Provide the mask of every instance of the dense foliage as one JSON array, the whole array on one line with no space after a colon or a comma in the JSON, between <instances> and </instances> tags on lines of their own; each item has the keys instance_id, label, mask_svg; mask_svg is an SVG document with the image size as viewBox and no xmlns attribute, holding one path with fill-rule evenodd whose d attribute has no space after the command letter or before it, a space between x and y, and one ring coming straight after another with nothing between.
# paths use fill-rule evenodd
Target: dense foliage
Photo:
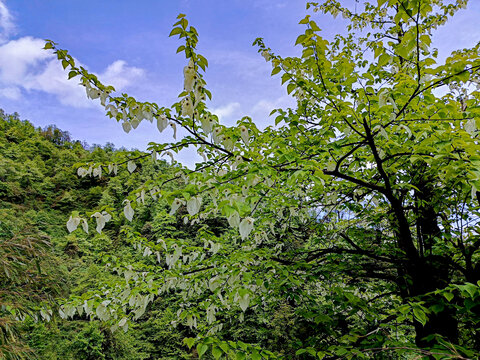
<instances>
[{"instance_id":1,"label":"dense foliage","mask_svg":"<svg viewBox=\"0 0 480 360\"><path fill-rule=\"evenodd\" d=\"M68 296L81 296L88 291L101 291L103 284L112 280L114 276L104 272L107 257L113 254L136 258L135 252L127 242L119 236L122 224L117 224L101 235L68 234L65 224L72 210L91 209L103 202L111 202L122 196L149 174L169 168L164 162L145 165L137 180L120 175L109 183L104 179L89 178L78 179L74 165L79 161L103 161L139 153L116 150L112 145L88 147L85 143L71 140L69 134L51 126L44 129L35 128L31 123L19 119L17 114L9 115L0 112L0 255L1 262L0 359L38 358L43 359L158 359L187 358L188 352L181 342L188 334L180 330L172 331L170 324L175 318L167 303L157 301L152 305L148 315L141 318L132 331L112 333L110 327L97 321L88 322L86 317L79 316L66 322L58 316L58 305ZM135 224L139 229L152 227L152 223L137 218ZM150 209L147 218L158 210Z\"/></svg>"},{"instance_id":2,"label":"dense foliage","mask_svg":"<svg viewBox=\"0 0 480 360\"><path fill-rule=\"evenodd\" d=\"M95 204L76 205L66 224L74 254L79 249L105 270L92 283L81 278L58 312L63 319L98 321L116 335L133 328L126 336L138 336L137 326L167 318L171 320L170 334L190 348L189 356L244 359L295 358L413 358L420 356L441 359L479 357L480 347L480 275L478 227L480 188L478 129L480 69L479 47L455 51L441 64L431 42L433 32L468 3L464 0L392 0L364 1L353 10L334 0L307 4L310 10L347 18L348 32L328 40L320 36L320 29L310 14L300 21L306 28L295 43L303 48L301 57L280 57L258 39L254 43L297 101L295 108L273 110L276 125L261 129L245 116L234 127L223 126L208 108L207 98L212 97L202 76L209 62L197 52L198 33L181 14L171 33L184 41L177 50L187 58L180 100L169 108L136 100L126 94L116 97L112 86L106 86L50 40L44 48L53 50L71 78L79 79L89 98L99 101L108 116L120 122L127 133L144 121L156 122L159 132L171 127L174 143L150 144L148 154L119 152L107 157L89 155L75 161L78 182L108 182ZM175 154L188 146L194 148L203 159L192 170L175 163ZM157 161L157 155L172 158L172 167ZM98 332L86 328L84 333L99 337ZM159 334L151 332L145 342ZM171 358L187 355L173 352Z\"/></svg>"}]
</instances>

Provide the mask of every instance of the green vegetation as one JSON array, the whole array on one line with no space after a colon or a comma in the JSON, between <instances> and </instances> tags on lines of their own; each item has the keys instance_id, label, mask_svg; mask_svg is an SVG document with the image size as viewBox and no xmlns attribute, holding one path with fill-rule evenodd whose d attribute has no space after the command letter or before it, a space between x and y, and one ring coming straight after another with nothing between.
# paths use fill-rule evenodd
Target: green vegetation
<instances>
[{"instance_id":1,"label":"green vegetation","mask_svg":"<svg viewBox=\"0 0 480 360\"><path fill-rule=\"evenodd\" d=\"M8 300L1 325L6 353L20 353L25 343L45 358L166 359L196 358L259 359L411 359L420 357L438 359L471 359L480 357L480 264L479 249L480 171L479 123L480 45L454 52L441 64L431 43L432 32L465 5L466 1L414 0L364 1L364 11L353 12L334 0L308 4L307 8L348 19L348 34L327 42L310 14L299 22L306 27L295 43L303 48L301 57L285 58L275 54L260 38L254 43L297 100L296 108L274 110L276 126L260 129L246 116L231 128L220 124L205 102L211 96L203 76L209 62L197 52L198 33L181 14L170 35L179 37L184 42L177 50L187 58L180 101L167 108L115 93L50 40L45 50L54 51L71 78L79 77L90 99L100 101L108 116L120 122L127 133L135 129L141 121L156 122L159 131L172 128L175 142L149 145L148 153L117 151L110 147L87 150L56 128L40 132L12 117L5 120L2 185L5 216L5 252L16 256L8 256L3 277ZM175 153L191 146L204 158L191 170L175 163ZM14 330L30 334L23 343L11 341ZM171 156L172 164L156 160L157 154ZM14 321L17 314L31 314L23 322ZM33 238L29 247L14 244ZM36 315L50 322L32 322ZM177 139L177 127L185 135ZM45 248L48 235L51 249Z\"/></svg>"},{"instance_id":2,"label":"green vegetation","mask_svg":"<svg viewBox=\"0 0 480 360\"><path fill-rule=\"evenodd\" d=\"M80 296L87 291L101 291L103 283L110 281L112 276L104 271L105 258L113 254L136 257L130 246L119 237L121 223L100 235L69 235L65 225L71 210L90 209L105 201L113 201L142 179L130 180L130 186L124 184L128 181L124 175L109 182L104 179L78 178L73 165L79 161L105 161L124 154L109 145L86 150L80 142L72 141L68 134L51 126L45 129L37 129L27 121L20 121L17 115L7 115L2 112L0 118L0 177L1 181L0 206L1 311L0 326L1 341L0 358L11 359L36 357L40 359L156 359L187 358L187 353L182 341L185 336L181 330L172 330L170 323L175 317L163 302L153 303L148 317L141 318L132 331L126 333L119 331L112 333L109 326L80 316L73 320L65 321L58 316L58 305L62 299L71 296ZM156 165L146 164L141 174L165 170L166 164L162 162ZM138 220L137 225L140 229L150 227L148 223ZM17 317L26 319L22 322L17 321Z\"/></svg>"}]
</instances>

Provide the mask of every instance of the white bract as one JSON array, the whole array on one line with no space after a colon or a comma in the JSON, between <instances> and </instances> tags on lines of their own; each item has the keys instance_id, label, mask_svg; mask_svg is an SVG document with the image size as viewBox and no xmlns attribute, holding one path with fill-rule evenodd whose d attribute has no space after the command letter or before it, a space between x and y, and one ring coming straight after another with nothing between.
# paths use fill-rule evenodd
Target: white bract
<instances>
[{"instance_id":1,"label":"white bract","mask_svg":"<svg viewBox=\"0 0 480 360\"><path fill-rule=\"evenodd\" d=\"M96 225L96 231L100 234L106 223L107 222L111 220L111 215L109 214L105 211L101 212L103 213L97 212L91 216L96 218L97 227Z\"/></svg>"},{"instance_id":2,"label":"white bract","mask_svg":"<svg viewBox=\"0 0 480 360\"><path fill-rule=\"evenodd\" d=\"M169 123L169 124L173 130L173 138L176 139L176 135L177 131L176 124L172 122Z\"/></svg>"},{"instance_id":3,"label":"white bract","mask_svg":"<svg viewBox=\"0 0 480 360\"><path fill-rule=\"evenodd\" d=\"M187 202L187 209L188 213L192 216L196 214L197 214L200 209L202 201L202 198L200 197L191 197Z\"/></svg>"},{"instance_id":4,"label":"white bract","mask_svg":"<svg viewBox=\"0 0 480 360\"><path fill-rule=\"evenodd\" d=\"M84 167L79 167L77 170L77 175L81 177L85 177L88 173L87 169L83 168Z\"/></svg>"},{"instance_id":5,"label":"white bract","mask_svg":"<svg viewBox=\"0 0 480 360\"><path fill-rule=\"evenodd\" d=\"M202 129L206 135L209 135L212 131L213 127L215 124L215 123L214 119L210 116L205 116L201 118L200 119Z\"/></svg>"},{"instance_id":6,"label":"white bract","mask_svg":"<svg viewBox=\"0 0 480 360\"><path fill-rule=\"evenodd\" d=\"M465 131L471 135L474 135L477 129L476 122L476 120L474 119L469 119L465 124L465 128L464 126Z\"/></svg>"},{"instance_id":7,"label":"white bract","mask_svg":"<svg viewBox=\"0 0 480 360\"><path fill-rule=\"evenodd\" d=\"M88 221L87 223L86 219L82 219L82 227L86 234L87 233L88 235Z\"/></svg>"},{"instance_id":8,"label":"white bract","mask_svg":"<svg viewBox=\"0 0 480 360\"><path fill-rule=\"evenodd\" d=\"M130 132L132 127L131 127L130 123L125 121L125 122L122 123L123 130L127 133L129 133Z\"/></svg>"},{"instance_id":9,"label":"white bract","mask_svg":"<svg viewBox=\"0 0 480 360\"><path fill-rule=\"evenodd\" d=\"M245 312L248 307L250 303L250 297L249 293L247 293L245 294L239 298L239 305L243 312Z\"/></svg>"},{"instance_id":10,"label":"white bract","mask_svg":"<svg viewBox=\"0 0 480 360\"><path fill-rule=\"evenodd\" d=\"M73 217L71 215L66 225L68 230L70 233L77 229L77 228L80 223L80 217Z\"/></svg>"},{"instance_id":11,"label":"white bract","mask_svg":"<svg viewBox=\"0 0 480 360\"><path fill-rule=\"evenodd\" d=\"M253 227L254 219L250 217L246 217L240 222L239 227L240 235L242 239L243 240L247 238L250 233L253 229Z\"/></svg>"},{"instance_id":12,"label":"white bract","mask_svg":"<svg viewBox=\"0 0 480 360\"><path fill-rule=\"evenodd\" d=\"M171 159L172 164L173 164L175 160L173 155L172 152L168 151L167 150L164 154L169 156Z\"/></svg>"},{"instance_id":13,"label":"white bract","mask_svg":"<svg viewBox=\"0 0 480 360\"><path fill-rule=\"evenodd\" d=\"M127 199L123 201L125 202L123 203L127 203L126 204L124 208L124 214L127 219L127 220L132 221L134 213L134 211L129 200Z\"/></svg>"},{"instance_id":14,"label":"white bract","mask_svg":"<svg viewBox=\"0 0 480 360\"><path fill-rule=\"evenodd\" d=\"M181 205L183 205L185 202L177 198L175 198L172 204L171 208L170 215L174 215Z\"/></svg>"},{"instance_id":15,"label":"white bract","mask_svg":"<svg viewBox=\"0 0 480 360\"><path fill-rule=\"evenodd\" d=\"M167 115L161 114L157 119L157 127L160 132L164 132L163 131L168 125L168 120L166 116Z\"/></svg>"},{"instance_id":16,"label":"white bract","mask_svg":"<svg viewBox=\"0 0 480 360\"><path fill-rule=\"evenodd\" d=\"M227 218L227 220L229 224L232 228L236 228L239 226L240 222L240 217L237 211L232 212L234 213L229 214L231 215Z\"/></svg>"},{"instance_id":17,"label":"white bract","mask_svg":"<svg viewBox=\"0 0 480 360\"><path fill-rule=\"evenodd\" d=\"M267 50L263 50L261 53L262 57L264 57L265 61L269 61L271 57Z\"/></svg>"},{"instance_id":18,"label":"white bract","mask_svg":"<svg viewBox=\"0 0 480 360\"><path fill-rule=\"evenodd\" d=\"M93 169L93 174L94 178L96 176L98 176L100 179L102 175L102 168L103 167L99 166Z\"/></svg>"},{"instance_id":19,"label":"white bract","mask_svg":"<svg viewBox=\"0 0 480 360\"><path fill-rule=\"evenodd\" d=\"M184 89L188 92L189 92L193 91L195 80L196 77L194 64L193 59L190 59L189 64L185 67L184 68Z\"/></svg>"},{"instance_id":20,"label":"white bract","mask_svg":"<svg viewBox=\"0 0 480 360\"><path fill-rule=\"evenodd\" d=\"M192 117L193 117L194 108L191 100L190 97L186 96L182 101L182 111L181 111L183 116Z\"/></svg>"},{"instance_id":21,"label":"white bract","mask_svg":"<svg viewBox=\"0 0 480 360\"><path fill-rule=\"evenodd\" d=\"M244 125L240 126L240 130L241 136L242 139L245 144L248 144L249 140L249 134L248 130Z\"/></svg>"},{"instance_id":22,"label":"white bract","mask_svg":"<svg viewBox=\"0 0 480 360\"><path fill-rule=\"evenodd\" d=\"M130 173L134 173L132 172L137 168L136 164L132 161L130 159L127 164L127 168Z\"/></svg>"}]
</instances>

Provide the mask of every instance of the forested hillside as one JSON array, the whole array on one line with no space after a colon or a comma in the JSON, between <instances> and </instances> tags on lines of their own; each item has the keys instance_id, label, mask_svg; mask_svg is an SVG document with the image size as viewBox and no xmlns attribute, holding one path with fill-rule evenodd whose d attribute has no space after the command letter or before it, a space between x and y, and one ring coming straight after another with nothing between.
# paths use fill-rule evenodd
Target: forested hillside
<instances>
[{"instance_id":1,"label":"forested hillside","mask_svg":"<svg viewBox=\"0 0 480 360\"><path fill-rule=\"evenodd\" d=\"M113 180L95 177L78 178L74 164L84 161L108 162L116 157L125 157L127 152L116 150L111 146L95 146L87 150L81 142L72 140L68 134L52 126L45 129L35 128L29 121L21 121L17 115L6 115L2 111L0 121L0 208L1 313L0 325L1 337L0 358L13 359L23 353L28 357L35 355L42 359L156 359L189 358L182 341L187 334L180 328L175 329L170 324L175 318L164 299L154 302L132 331L111 331L110 327L81 316L72 321L62 320L58 315L58 306L62 298L81 295L87 291L97 291L114 276L106 272L104 267L111 257L127 257L134 260L138 255L128 242L120 236L123 223L108 225L100 236L92 225L88 234L69 234L65 225L72 210L92 210L104 203L120 202L123 195L156 171L172 171L163 161L153 165L150 161L136 172L135 178L120 174ZM155 214L161 212L166 205L160 202L155 208L145 208L143 217L135 219L134 228L150 230L154 237ZM174 219L168 225L173 232L177 225ZM28 315L22 323L14 318Z\"/></svg>"}]
</instances>

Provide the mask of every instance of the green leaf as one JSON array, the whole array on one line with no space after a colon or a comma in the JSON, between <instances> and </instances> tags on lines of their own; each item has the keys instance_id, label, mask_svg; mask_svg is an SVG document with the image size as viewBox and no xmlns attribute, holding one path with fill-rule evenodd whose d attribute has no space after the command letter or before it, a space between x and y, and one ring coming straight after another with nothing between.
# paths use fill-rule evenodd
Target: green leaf
<instances>
[{"instance_id":1,"label":"green leaf","mask_svg":"<svg viewBox=\"0 0 480 360\"><path fill-rule=\"evenodd\" d=\"M246 354L243 352L240 351L236 353L236 360L245 360L246 358Z\"/></svg>"},{"instance_id":2,"label":"green leaf","mask_svg":"<svg viewBox=\"0 0 480 360\"><path fill-rule=\"evenodd\" d=\"M222 349L216 346L212 346L212 355L213 355L215 359L219 359L222 355L223 353Z\"/></svg>"},{"instance_id":3,"label":"green leaf","mask_svg":"<svg viewBox=\"0 0 480 360\"><path fill-rule=\"evenodd\" d=\"M261 360L262 358L262 357L258 351L257 350L253 350L252 354L251 355L251 359L254 360Z\"/></svg>"},{"instance_id":4,"label":"green leaf","mask_svg":"<svg viewBox=\"0 0 480 360\"><path fill-rule=\"evenodd\" d=\"M291 82L291 84L290 82L287 86L287 93L290 94L291 92L295 90L296 86L296 84Z\"/></svg>"},{"instance_id":5,"label":"green leaf","mask_svg":"<svg viewBox=\"0 0 480 360\"><path fill-rule=\"evenodd\" d=\"M427 321L427 319L426 315L424 311L417 307L416 306L413 310L413 312L415 319L421 323L423 325L425 325Z\"/></svg>"},{"instance_id":6,"label":"green leaf","mask_svg":"<svg viewBox=\"0 0 480 360\"><path fill-rule=\"evenodd\" d=\"M176 27L172 29L169 35L170 37L175 35L180 34L183 32L183 29L179 27Z\"/></svg>"},{"instance_id":7,"label":"green leaf","mask_svg":"<svg viewBox=\"0 0 480 360\"><path fill-rule=\"evenodd\" d=\"M205 353L208 349L208 345L204 344L198 344L196 348L199 356L201 358L204 353L205 355Z\"/></svg>"},{"instance_id":8,"label":"green leaf","mask_svg":"<svg viewBox=\"0 0 480 360\"><path fill-rule=\"evenodd\" d=\"M442 294L444 295L444 296L447 300L448 301L450 302L454 297L454 294L449 292L446 292Z\"/></svg>"},{"instance_id":9,"label":"green leaf","mask_svg":"<svg viewBox=\"0 0 480 360\"><path fill-rule=\"evenodd\" d=\"M306 35L304 34L300 35L299 35L296 40L295 45L296 45L300 44L304 42L306 38Z\"/></svg>"},{"instance_id":10,"label":"green leaf","mask_svg":"<svg viewBox=\"0 0 480 360\"><path fill-rule=\"evenodd\" d=\"M278 74L281 70L282 69L278 66L274 68L271 73L271 76Z\"/></svg>"},{"instance_id":11,"label":"green leaf","mask_svg":"<svg viewBox=\"0 0 480 360\"><path fill-rule=\"evenodd\" d=\"M188 346L189 349L191 349L195 342L195 338L184 338L183 340L184 344Z\"/></svg>"},{"instance_id":12,"label":"green leaf","mask_svg":"<svg viewBox=\"0 0 480 360\"><path fill-rule=\"evenodd\" d=\"M308 24L310 20L308 19L310 19L310 15L308 15L300 21L299 24Z\"/></svg>"}]
</instances>

